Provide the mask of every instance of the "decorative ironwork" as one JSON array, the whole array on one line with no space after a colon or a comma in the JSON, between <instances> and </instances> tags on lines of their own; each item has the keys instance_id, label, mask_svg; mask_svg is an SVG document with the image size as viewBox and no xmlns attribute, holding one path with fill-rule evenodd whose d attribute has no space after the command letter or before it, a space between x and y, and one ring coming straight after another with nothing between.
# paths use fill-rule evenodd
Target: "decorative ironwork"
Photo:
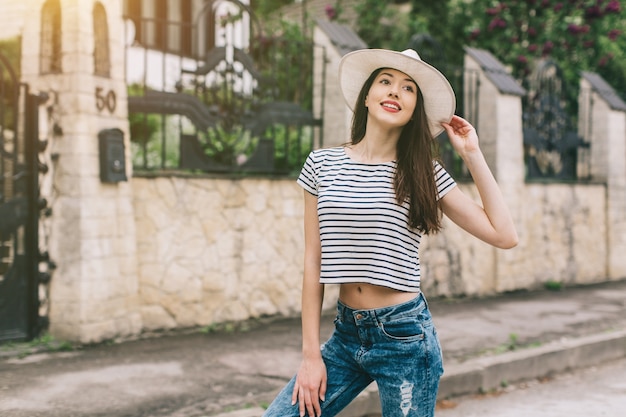
<instances>
[{"instance_id":1,"label":"decorative ironwork","mask_svg":"<svg viewBox=\"0 0 626 417\"><path fill-rule=\"evenodd\" d=\"M313 94L313 54L315 45L307 41L296 42L264 36L258 22L247 5L237 1L207 1L194 21L205 22L202 13L218 16L213 28L221 37L220 45L209 50L197 61L178 56L179 65L168 65L164 60L162 68L175 67L174 71L164 72L160 85L151 85L147 71L140 86L129 94L129 105L135 172L156 169L164 170L173 169L220 173L236 172L245 173L287 174L300 168L315 139L321 142L321 119L314 117L312 110ZM193 28L199 35L200 24ZM323 89L323 81L315 87ZM198 40L207 38L203 34Z\"/></svg>"},{"instance_id":2,"label":"decorative ironwork","mask_svg":"<svg viewBox=\"0 0 626 417\"><path fill-rule=\"evenodd\" d=\"M30 94L26 85L20 83L16 74L7 58L0 53L0 341L31 339L38 333L44 320L39 314L40 264L38 228L40 209L45 208L45 201L39 199L39 172L45 171L46 167L39 162L38 153L43 149L38 137L38 108L40 97Z\"/></svg>"},{"instance_id":3,"label":"decorative ironwork","mask_svg":"<svg viewBox=\"0 0 626 417\"><path fill-rule=\"evenodd\" d=\"M527 178L534 178L577 179L577 170L579 149L589 147L588 143L584 142L575 129L572 118L567 111L566 86L560 69L553 61L545 60L538 63L536 70L527 81L527 89L528 93L524 101L523 123L524 143L527 172Z\"/></svg>"}]
</instances>

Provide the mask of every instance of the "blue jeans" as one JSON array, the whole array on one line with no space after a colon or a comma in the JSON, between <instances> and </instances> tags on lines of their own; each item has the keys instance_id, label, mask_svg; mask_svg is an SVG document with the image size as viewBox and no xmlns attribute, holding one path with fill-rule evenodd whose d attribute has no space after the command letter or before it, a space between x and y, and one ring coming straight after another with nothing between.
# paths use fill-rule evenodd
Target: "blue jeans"
<instances>
[{"instance_id":1,"label":"blue jeans","mask_svg":"<svg viewBox=\"0 0 626 417\"><path fill-rule=\"evenodd\" d=\"M338 301L335 329L330 339L320 348L327 370L327 384L326 401L321 403L322 417L331 417L336 415L373 381L377 382L383 417L433 417L440 378L443 373L441 349L425 297L420 293L415 299L401 304L372 310L354 310ZM265 412L263 417L299 417L298 403L291 405L291 398L295 380L295 376L280 393Z\"/></svg>"}]
</instances>

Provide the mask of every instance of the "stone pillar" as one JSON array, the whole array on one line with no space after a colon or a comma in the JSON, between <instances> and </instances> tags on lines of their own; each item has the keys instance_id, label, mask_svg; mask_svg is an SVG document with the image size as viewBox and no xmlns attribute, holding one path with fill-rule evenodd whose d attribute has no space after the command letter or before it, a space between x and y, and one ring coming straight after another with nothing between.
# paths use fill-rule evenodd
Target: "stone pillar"
<instances>
[{"instance_id":1,"label":"stone pillar","mask_svg":"<svg viewBox=\"0 0 626 417\"><path fill-rule=\"evenodd\" d=\"M613 280L626 278L626 214L626 104L605 80L597 74L583 71L581 79L581 92L579 100L579 130L583 135L585 140L590 143L590 172L592 180L607 184L607 278Z\"/></svg>"},{"instance_id":2,"label":"stone pillar","mask_svg":"<svg viewBox=\"0 0 626 417\"><path fill-rule=\"evenodd\" d=\"M314 42L316 46L315 64L316 82L322 74L326 77L322 96L316 95L314 99L315 113L317 117L323 100L324 106L323 113L319 114L324 119L322 147L327 148L342 145L350 141L350 133L353 113L346 104L339 87L338 70L339 62L344 55L355 50L367 48L367 46L352 29L345 25L319 19L314 30ZM322 90L319 88L315 88L316 94ZM320 143L315 143L315 148L319 147ZM321 49L325 52L320 53Z\"/></svg>"},{"instance_id":3,"label":"stone pillar","mask_svg":"<svg viewBox=\"0 0 626 417\"><path fill-rule=\"evenodd\" d=\"M23 37L22 76L34 91L50 92L52 118L56 127L48 151L52 156L51 176L52 180L51 195L46 196L52 208L48 240L50 255L57 267L52 276L50 292L50 332L55 338L85 342L93 342L138 333L142 327L137 302L137 270L135 225L132 199L131 172L124 55L124 28L122 16L122 1L64 0L25 0L31 13L25 23ZM126 181L104 182L100 180L99 133L106 129L119 129L124 133ZM43 72L40 60L46 35L42 36L42 10L59 4L61 26L60 69ZM106 16L108 42L96 42L93 13L97 9ZM105 45L104 58L108 44L109 65L96 67L94 58L97 45ZM98 25L99 34L103 24L102 20Z\"/></svg>"},{"instance_id":4,"label":"stone pillar","mask_svg":"<svg viewBox=\"0 0 626 417\"><path fill-rule=\"evenodd\" d=\"M523 151L522 106L521 97L525 94L524 90L497 59L487 51L471 48L466 48L465 63L466 90L465 95L465 109L475 109L472 113L465 115L474 125L480 138L481 149L500 187L515 221L519 226L523 217L525 170ZM495 271L492 283L486 283L486 288L493 288L498 292L518 288L517 275L511 268L513 257L521 256L521 251L504 251L495 249ZM478 102L476 106L468 105L472 97L467 94L471 91L469 81L474 77L478 77L476 88ZM517 231L523 240L523 230Z\"/></svg>"}]
</instances>

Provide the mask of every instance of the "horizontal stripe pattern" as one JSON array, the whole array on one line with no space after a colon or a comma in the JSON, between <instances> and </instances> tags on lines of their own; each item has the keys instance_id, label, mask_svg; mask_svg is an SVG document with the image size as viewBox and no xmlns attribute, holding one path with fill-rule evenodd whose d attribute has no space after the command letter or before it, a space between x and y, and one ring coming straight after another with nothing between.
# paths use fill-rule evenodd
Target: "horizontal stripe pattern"
<instances>
[{"instance_id":1,"label":"horizontal stripe pattern","mask_svg":"<svg viewBox=\"0 0 626 417\"><path fill-rule=\"evenodd\" d=\"M318 197L318 212L322 253L320 282L326 284L356 283L361 282L388 287L403 291L418 292L420 287L419 245L422 237L418 230L408 227L409 203L405 202L401 205L396 203L393 182L397 163L364 164L353 161L346 154L344 146L316 150L310 153L296 182L305 190ZM434 167L438 193L440 199L457 184L439 163L435 163Z\"/></svg>"}]
</instances>

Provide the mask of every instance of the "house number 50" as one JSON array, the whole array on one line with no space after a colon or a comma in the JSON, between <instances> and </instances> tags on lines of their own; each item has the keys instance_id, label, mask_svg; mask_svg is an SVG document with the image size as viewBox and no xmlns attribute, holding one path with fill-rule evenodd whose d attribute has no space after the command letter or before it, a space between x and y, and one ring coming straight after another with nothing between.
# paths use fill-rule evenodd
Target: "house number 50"
<instances>
[{"instance_id":1,"label":"house number 50","mask_svg":"<svg viewBox=\"0 0 626 417\"><path fill-rule=\"evenodd\" d=\"M106 108L110 113L114 113L116 106L116 96L114 91L110 90L105 93L102 87L96 87L95 93L96 103L96 107L98 111L102 111Z\"/></svg>"}]
</instances>

